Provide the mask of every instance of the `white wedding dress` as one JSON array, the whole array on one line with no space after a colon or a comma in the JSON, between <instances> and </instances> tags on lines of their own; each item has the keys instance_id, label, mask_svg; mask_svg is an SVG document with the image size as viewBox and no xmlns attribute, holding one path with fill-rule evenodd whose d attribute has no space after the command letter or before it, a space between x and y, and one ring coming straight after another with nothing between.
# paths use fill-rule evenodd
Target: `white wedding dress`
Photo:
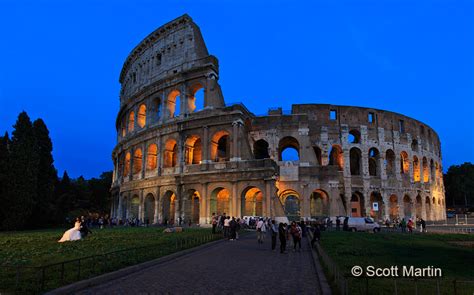
<instances>
[{"instance_id":1,"label":"white wedding dress","mask_svg":"<svg viewBox=\"0 0 474 295\"><path fill-rule=\"evenodd\" d=\"M80 230L81 224L80 222L76 222L74 227L68 230L64 233L62 237L58 242L72 241L81 239L81 235Z\"/></svg>"}]
</instances>

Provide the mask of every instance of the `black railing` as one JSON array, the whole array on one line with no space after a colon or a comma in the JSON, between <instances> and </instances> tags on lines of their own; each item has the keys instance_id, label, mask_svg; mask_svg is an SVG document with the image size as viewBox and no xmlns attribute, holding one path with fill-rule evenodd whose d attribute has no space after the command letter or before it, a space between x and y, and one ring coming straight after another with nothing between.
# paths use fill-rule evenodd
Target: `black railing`
<instances>
[{"instance_id":1,"label":"black railing","mask_svg":"<svg viewBox=\"0 0 474 295\"><path fill-rule=\"evenodd\" d=\"M151 245L120 250L97 255L93 255L76 259L38 266L10 265L0 265L0 293L5 292L30 293L39 293L109 272L158 258L183 250L221 239L222 234L209 234L201 236L183 238L177 237L171 241L165 241Z\"/></svg>"}]
</instances>

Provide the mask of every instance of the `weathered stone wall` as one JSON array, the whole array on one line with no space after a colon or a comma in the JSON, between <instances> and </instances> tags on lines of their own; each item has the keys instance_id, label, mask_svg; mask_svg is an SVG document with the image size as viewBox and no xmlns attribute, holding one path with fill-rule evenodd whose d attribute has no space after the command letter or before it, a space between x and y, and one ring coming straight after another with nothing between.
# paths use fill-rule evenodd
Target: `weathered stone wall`
<instances>
[{"instance_id":1,"label":"weathered stone wall","mask_svg":"<svg viewBox=\"0 0 474 295\"><path fill-rule=\"evenodd\" d=\"M132 52L125 62L121 75L121 106L117 119L117 145L113 151L114 171L112 215L120 219L137 218L151 223L176 222L179 218L194 223L209 223L212 213L236 216L253 215L277 216L284 212L293 219L343 215L372 216L379 220L400 217L421 217L428 220L445 219L445 203L441 164L441 148L438 136L429 126L401 114L368 108L314 104L293 105L290 113L283 113L280 108L271 110L267 116L255 116L242 105L225 106L223 95L218 82L218 60L209 54L199 30L189 16L185 15L157 29L142 41ZM205 107L198 109L196 94L201 88ZM293 148L298 156L293 159L286 159L285 152ZM378 204L379 211L372 210Z\"/></svg>"}]
</instances>

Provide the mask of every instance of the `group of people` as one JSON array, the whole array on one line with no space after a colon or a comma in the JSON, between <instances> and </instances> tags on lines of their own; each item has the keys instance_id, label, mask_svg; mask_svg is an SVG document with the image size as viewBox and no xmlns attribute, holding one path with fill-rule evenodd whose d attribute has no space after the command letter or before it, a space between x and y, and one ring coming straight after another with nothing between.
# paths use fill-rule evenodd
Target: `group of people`
<instances>
[{"instance_id":1,"label":"group of people","mask_svg":"<svg viewBox=\"0 0 474 295\"><path fill-rule=\"evenodd\" d=\"M89 233L92 234L92 232L89 228L88 226L88 222L83 216L80 218L76 218L75 222L74 227L66 231L58 242L62 243L62 242L79 240L82 239L86 238L86 237Z\"/></svg>"},{"instance_id":2,"label":"group of people","mask_svg":"<svg viewBox=\"0 0 474 295\"><path fill-rule=\"evenodd\" d=\"M225 212L221 215L217 215L213 213L211 222L212 226L212 233L215 234L219 231L222 231L224 238L229 239L227 240L233 241L238 240L239 236L238 234L240 229L244 227L244 223L243 219L227 216Z\"/></svg>"},{"instance_id":3,"label":"group of people","mask_svg":"<svg viewBox=\"0 0 474 295\"><path fill-rule=\"evenodd\" d=\"M424 233L427 232L426 227L426 221L422 218L417 218L416 223L412 220L414 219L409 218L408 221L404 218L400 219L401 218L395 218L391 224L389 219L385 220L385 225L388 227L400 228L401 232L405 232L412 233L416 228L416 226L418 226L420 231Z\"/></svg>"}]
</instances>

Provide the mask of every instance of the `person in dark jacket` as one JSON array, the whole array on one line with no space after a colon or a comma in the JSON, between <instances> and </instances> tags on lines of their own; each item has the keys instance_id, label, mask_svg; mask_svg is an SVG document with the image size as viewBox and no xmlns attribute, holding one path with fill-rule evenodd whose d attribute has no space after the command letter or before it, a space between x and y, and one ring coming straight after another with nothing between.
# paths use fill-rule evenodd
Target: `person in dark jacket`
<instances>
[{"instance_id":1,"label":"person in dark jacket","mask_svg":"<svg viewBox=\"0 0 474 295\"><path fill-rule=\"evenodd\" d=\"M280 253L282 254L286 253L286 244L287 232L284 223L280 223L279 226L278 230L278 234L280 242Z\"/></svg>"},{"instance_id":2,"label":"person in dark jacket","mask_svg":"<svg viewBox=\"0 0 474 295\"><path fill-rule=\"evenodd\" d=\"M231 221L229 223L230 233L228 237L232 241L236 239L237 223L234 217L232 217Z\"/></svg>"},{"instance_id":3,"label":"person in dark jacket","mask_svg":"<svg viewBox=\"0 0 474 295\"><path fill-rule=\"evenodd\" d=\"M314 247L314 245L317 241L319 243L321 237L321 233L320 228L318 225L315 225L313 231L313 237L311 241L311 246Z\"/></svg>"},{"instance_id":4,"label":"person in dark jacket","mask_svg":"<svg viewBox=\"0 0 474 295\"><path fill-rule=\"evenodd\" d=\"M348 223L349 217L345 217L344 219L343 226L343 231L347 231L349 230Z\"/></svg>"}]
</instances>

